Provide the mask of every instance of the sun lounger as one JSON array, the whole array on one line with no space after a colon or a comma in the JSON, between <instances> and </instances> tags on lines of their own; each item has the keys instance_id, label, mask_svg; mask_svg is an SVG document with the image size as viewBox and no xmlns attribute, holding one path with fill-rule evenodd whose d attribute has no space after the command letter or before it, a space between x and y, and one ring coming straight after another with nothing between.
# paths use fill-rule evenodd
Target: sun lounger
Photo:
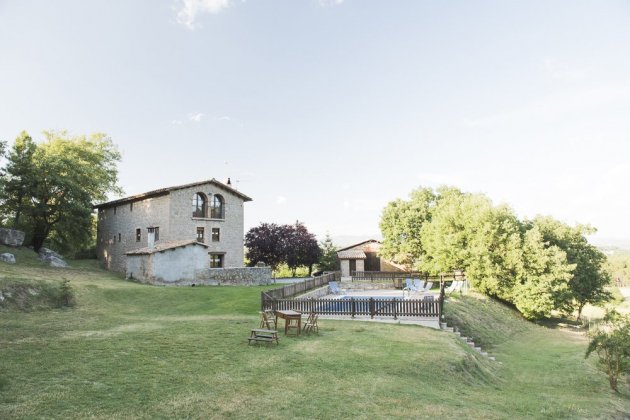
<instances>
[{"instance_id":1,"label":"sun lounger","mask_svg":"<svg viewBox=\"0 0 630 420\"><path fill-rule=\"evenodd\" d=\"M424 288L425 280L415 279L414 278L413 283L416 289L416 291L422 291Z\"/></svg>"},{"instance_id":2,"label":"sun lounger","mask_svg":"<svg viewBox=\"0 0 630 420\"><path fill-rule=\"evenodd\" d=\"M418 284L416 284L416 281L409 278L405 280L406 286L403 290L404 293L406 291L410 293L412 292L414 293L422 291L422 287L418 287ZM420 282L418 279L417 281Z\"/></svg>"},{"instance_id":3,"label":"sun lounger","mask_svg":"<svg viewBox=\"0 0 630 420\"><path fill-rule=\"evenodd\" d=\"M429 292L433 285L433 282L428 282L422 291L424 293Z\"/></svg>"},{"instance_id":4,"label":"sun lounger","mask_svg":"<svg viewBox=\"0 0 630 420\"><path fill-rule=\"evenodd\" d=\"M462 281L457 280L453 281L449 287L445 288L445 293L450 294L455 291L462 288L461 287Z\"/></svg>"}]
</instances>

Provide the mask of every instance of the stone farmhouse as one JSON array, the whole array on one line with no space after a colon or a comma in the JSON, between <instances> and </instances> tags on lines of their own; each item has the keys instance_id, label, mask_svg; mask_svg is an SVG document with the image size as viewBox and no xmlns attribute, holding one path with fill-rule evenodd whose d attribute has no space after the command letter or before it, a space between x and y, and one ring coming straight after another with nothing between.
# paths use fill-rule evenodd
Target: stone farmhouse
<instances>
[{"instance_id":1,"label":"stone farmhouse","mask_svg":"<svg viewBox=\"0 0 630 420\"><path fill-rule=\"evenodd\" d=\"M251 198L233 188L229 180L225 184L211 178L210 180L160 189L96 205L98 212L97 237L97 255L104 268L125 274L129 277L153 283L194 280L214 269L242 268L244 264L244 206Z\"/></svg>"}]
</instances>

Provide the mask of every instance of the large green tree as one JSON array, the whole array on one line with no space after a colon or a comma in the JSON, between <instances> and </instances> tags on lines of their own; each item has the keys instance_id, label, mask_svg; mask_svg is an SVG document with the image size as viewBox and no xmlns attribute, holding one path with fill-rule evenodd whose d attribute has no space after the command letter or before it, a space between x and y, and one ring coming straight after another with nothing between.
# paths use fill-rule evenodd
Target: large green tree
<instances>
[{"instance_id":1,"label":"large green tree","mask_svg":"<svg viewBox=\"0 0 630 420\"><path fill-rule=\"evenodd\" d=\"M383 238L380 254L385 258L407 267L408 270L416 269L425 254L422 244L421 235L421 227L431 219L432 210L435 206L437 197L433 190L429 188L420 188L411 192L409 201L400 199L390 202L384 209L381 217L380 226Z\"/></svg>"},{"instance_id":2,"label":"large green tree","mask_svg":"<svg viewBox=\"0 0 630 420\"><path fill-rule=\"evenodd\" d=\"M606 255L588 242L585 235L594 234L596 229L583 225L571 226L549 217L538 217L532 222L541 232L545 242L561 249L565 252L569 264L574 264L575 268L569 281L569 289L563 302L566 309L577 311L577 317L579 321L583 309L586 304L598 304L609 300L613 297L605 288L610 282L610 276L606 269Z\"/></svg>"},{"instance_id":3,"label":"large green tree","mask_svg":"<svg viewBox=\"0 0 630 420\"><path fill-rule=\"evenodd\" d=\"M3 203L3 217L12 219L29 228L29 239L34 248L37 252L47 240L53 241L59 251L66 252L82 247L90 241L92 220L92 205L96 202L105 200L108 193L123 193L117 185L117 164L120 160L121 156L109 137L101 133L89 135L70 136L66 131L52 131L44 133L45 141L35 144L27 133L21 133L7 157L6 175L0 197Z\"/></svg>"},{"instance_id":4,"label":"large green tree","mask_svg":"<svg viewBox=\"0 0 630 420\"><path fill-rule=\"evenodd\" d=\"M520 221L507 205L495 206L485 195L465 193L456 188L441 187L436 191L425 189L416 190L409 201L399 200L392 202L385 208L381 221L384 239L382 255L400 262L404 261L415 269L435 274L457 270L465 270L468 278L477 290L513 304L529 319L550 316L552 311L562 308L570 295L568 284L576 265L567 261L567 255L560 246L546 242L539 227Z\"/></svg>"},{"instance_id":5,"label":"large green tree","mask_svg":"<svg viewBox=\"0 0 630 420\"><path fill-rule=\"evenodd\" d=\"M4 216L12 215L9 224L16 229L24 229L27 227L20 224L20 220L31 200L31 193L37 185L38 176L33 159L37 145L25 130L16 139L7 157L7 164L4 170L5 176L2 183L2 189L1 193Z\"/></svg>"},{"instance_id":6,"label":"large green tree","mask_svg":"<svg viewBox=\"0 0 630 420\"><path fill-rule=\"evenodd\" d=\"M558 247L544 242L543 236L538 227L534 226L530 229L526 230L523 237L522 252L522 270L516 278L510 300L527 319L538 319L551 316L552 311L561 309L568 296L568 284L575 266L567 262L566 253Z\"/></svg>"}]
</instances>

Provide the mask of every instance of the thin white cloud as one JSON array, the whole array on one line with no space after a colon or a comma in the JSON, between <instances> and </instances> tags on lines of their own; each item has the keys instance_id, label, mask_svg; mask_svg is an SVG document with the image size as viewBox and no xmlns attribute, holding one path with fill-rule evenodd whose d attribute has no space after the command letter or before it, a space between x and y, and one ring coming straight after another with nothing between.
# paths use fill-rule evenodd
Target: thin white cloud
<instances>
[{"instance_id":1,"label":"thin white cloud","mask_svg":"<svg viewBox=\"0 0 630 420\"><path fill-rule=\"evenodd\" d=\"M193 122L200 122L204 115L203 113L194 113L189 115L189 120Z\"/></svg>"},{"instance_id":2,"label":"thin white cloud","mask_svg":"<svg viewBox=\"0 0 630 420\"><path fill-rule=\"evenodd\" d=\"M175 119L171 121L171 124L176 125L182 125L183 123L183 121L181 120Z\"/></svg>"},{"instance_id":3,"label":"thin white cloud","mask_svg":"<svg viewBox=\"0 0 630 420\"><path fill-rule=\"evenodd\" d=\"M231 121L232 119L231 117L227 116L222 116L217 118L220 120L225 121Z\"/></svg>"},{"instance_id":4,"label":"thin white cloud","mask_svg":"<svg viewBox=\"0 0 630 420\"><path fill-rule=\"evenodd\" d=\"M177 12L177 22L192 30L193 30L201 25L196 22L198 15L204 13L216 14L230 6L232 0L178 0L174 7Z\"/></svg>"},{"instance_id":5,"label":"thin white cloud","mask_svg":"<svg viewBox=\"0 0 630 420\"><path fill-rule=\"evenodd\" d=\"M276 201L276 202L278 205L282 205L286 204L287 200L287 198L283 196L277 196Z\"/></svg>"}]
</instances>

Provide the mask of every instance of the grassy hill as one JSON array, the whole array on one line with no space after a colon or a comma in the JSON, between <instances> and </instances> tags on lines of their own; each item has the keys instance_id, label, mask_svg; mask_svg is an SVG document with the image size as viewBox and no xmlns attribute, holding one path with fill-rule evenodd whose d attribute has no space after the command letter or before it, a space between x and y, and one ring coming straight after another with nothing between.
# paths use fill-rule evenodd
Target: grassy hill
<instances>
[{"instance_id":1,"label":"grassy hill","mask_svg":"<svg viewBox=\"0 0 630 420\"><path fill-rule=\"evenodd\" d=\"M129 282L97 268L93 262L72 262L73 269L54 269L43 266L32 252L23 251L16 265L0 265L0 289L19 282L58 284L67 278L75 291L75 307L51 309L42 304L27 309L0 307L0 418L147 418L164 417L215 418L402 418L406 417L477 418L621 418L630 413L628 388L617 394L610 392L605 376L596 369L592 360L584 360L585 338L581 335L543 328L525 322L509 309L479 297L453 298L447 303L447 313L498 358L494 363L472 351L452 334L414 326L326 320L320 321L320 334L295 338L281 337L279 346L248 346L246 338L258 321L259 287L154 287Z\"/></svg>"}]
</instances>

